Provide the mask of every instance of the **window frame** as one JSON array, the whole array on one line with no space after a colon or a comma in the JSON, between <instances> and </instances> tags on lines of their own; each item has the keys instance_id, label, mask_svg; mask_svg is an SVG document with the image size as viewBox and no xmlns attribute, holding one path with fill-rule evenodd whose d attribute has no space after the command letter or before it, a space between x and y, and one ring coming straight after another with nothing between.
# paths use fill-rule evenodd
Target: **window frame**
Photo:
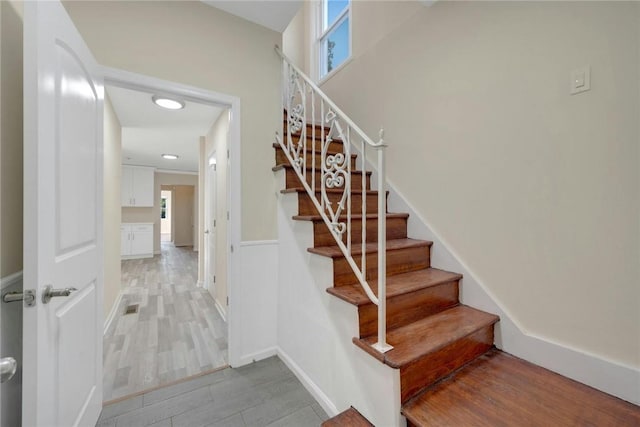
<instances>
[{"instance_id":1,"label":"window frame","mask_svg":"<svg viewBox=\"0 0 640 427\"><path fill-rule=\"evenodd\" d=\"M317 36L315 40L316 48L318 83L321 84L327 80L352 60L352 30L353 26L352 13L352 4L353 0L348 0L348 4L340 14L336 18L330 26L327 22L328 18L328 0L321 0L318 7L317 32ZM348 55L340 64L324 74L322 73L327 69L326 59L324 53L323 45L325 41L333 31L337 29L345 20L349 20L348 31Z\"/></svg>"}]
</instances>

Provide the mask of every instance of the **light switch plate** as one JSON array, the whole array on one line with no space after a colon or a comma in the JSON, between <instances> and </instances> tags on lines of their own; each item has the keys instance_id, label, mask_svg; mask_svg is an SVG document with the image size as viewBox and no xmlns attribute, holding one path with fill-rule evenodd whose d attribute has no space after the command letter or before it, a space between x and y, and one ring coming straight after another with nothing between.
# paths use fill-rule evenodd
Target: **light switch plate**
<instances>
[{"instance_id":1,"label":"light switch plate","mask_svg":"<svg viewBox=\"0 0 640 427\"><path fill-rule=\"evenodd\" d=\"M576 69L571 73L570 90L570 94L576 94L590 90L590 66L586 66Z\"/></svg>"}]
</instances>

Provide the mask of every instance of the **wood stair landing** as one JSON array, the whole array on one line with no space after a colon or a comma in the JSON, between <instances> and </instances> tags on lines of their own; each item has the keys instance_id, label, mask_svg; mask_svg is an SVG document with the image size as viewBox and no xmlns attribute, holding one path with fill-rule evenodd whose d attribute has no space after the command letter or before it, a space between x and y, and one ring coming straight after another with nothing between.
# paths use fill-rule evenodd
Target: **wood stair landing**
<instances>
[{"instance_id":1,"label":"wood stair landing","mask_svg":"<svg viewBox=\"0 0 640 427\"><path fill-rule=\"evenodd\" d=\"M350 406L350 408L344 411L332 418L322 423L321 427L375 427L371 423L354 408Z\"/></svg>"},{"instance_id":2,"label":"wood stair landing","mask_svg":"<svg viewBox=\"0 0 640 427\"><path fill-rule=\"evenodd\" d=\"M408 426L488 426L640 426L640 407L611 396L498 350L493 349L449 377L434 385L403 406L403 413L408 421Z\"/></svg>"}]
</instances>

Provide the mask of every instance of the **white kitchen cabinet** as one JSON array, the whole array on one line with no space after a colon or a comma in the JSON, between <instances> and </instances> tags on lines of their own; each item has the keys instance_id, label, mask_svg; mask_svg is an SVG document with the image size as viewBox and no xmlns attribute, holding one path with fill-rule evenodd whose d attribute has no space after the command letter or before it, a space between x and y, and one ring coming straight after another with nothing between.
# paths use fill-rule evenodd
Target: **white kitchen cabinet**
<instances>
[{"instance_id":1,"label":"white kitchen cabinet","mask_svg":"<svg viewBox=\"0 0 640 427\"><path fill-rule=\"evenodd\" d=\"M121 203L123 207L154 207L154 168L122 165L121 193Z\"/></svg>"},{"instance_id":2,"label":"white kitchen cabinet","mask_svg":"<svg viewBox=\"0 0 640 427\"><path fill-rule=\"evenodd\" d=\"M123 259L144 258L148 258L153 257L153 223L125 223L121 225L121 255Z\"/></svg>"}]
</instances>

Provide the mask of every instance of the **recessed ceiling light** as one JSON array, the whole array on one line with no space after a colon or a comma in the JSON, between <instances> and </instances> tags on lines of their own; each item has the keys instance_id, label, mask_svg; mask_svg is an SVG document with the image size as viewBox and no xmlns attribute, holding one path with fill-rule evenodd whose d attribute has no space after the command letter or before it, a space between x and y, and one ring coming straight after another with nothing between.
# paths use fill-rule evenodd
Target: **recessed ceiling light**
<instances>
[{"instance_id":1,"label":"recessed ceiling light","mask_svg":"<svg viewBox=\"0 0 640 427\"><path fill-rule=\"evenodd\" d=\"M165 159L172 160L176 160L180 157L178 155L172 154L162 154L161 157Z\"/></svg>"},{"instance_id":2,"label":"recessed ceiling light","mask_svg":"<svg viewBox=\"0 0 640 427\"><path fill-rule=\"evenodd\" d=\"M152 95L152 100L155 104L163 108L173 110L177 110L181 109L185 107L185 103L177 100L166 97L156 95Z\"/></svg>"}]
</instances>

